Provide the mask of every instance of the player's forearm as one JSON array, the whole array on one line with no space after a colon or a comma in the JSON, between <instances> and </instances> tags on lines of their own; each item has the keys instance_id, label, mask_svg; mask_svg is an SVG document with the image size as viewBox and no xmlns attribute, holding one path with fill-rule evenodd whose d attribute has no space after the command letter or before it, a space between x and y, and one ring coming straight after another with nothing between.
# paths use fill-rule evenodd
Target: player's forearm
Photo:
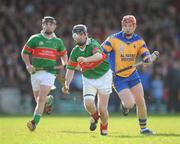
<instances>
[{"instance_id":1,"label":"player's forearm","mask_svg":"<svg viewBox=\"0 0 180 144\"><path fill-rule=\"evenodd\" d=\"M61 57L62 65L67 65L68 59L68 57L66 53L65 55Z\"/></svg>"},{"instance_id":2,"label":"player's forearm","mask_svg":"<svg viewBox=\"0 0 180 144\"><path fill-rule=\"evenodd\" d=\"M21 56L26 66L31 65L30 60L30 58L28 54L25 54L21 53Z\"/></svg>"},{"instance_id":3,"label":"player's forearm","mask_svg":"<svg viewBox=\"0 0 180 144\"><path fill-rule=\"evenodd\" d=\"M143 60L144 63L148 63L151 64L152 62L151 55L149 51L147 51L142 54Z\"/></svg>"},{"instance_id":4,"label":"player's forearm","mask_svg":"<svg viewBox=\"0 0 180 144\"><path fill-rule=\"evenodd\" d=\"M87 57L87 62L92 62L101 60L103 57L104 56L100 53L95 53L94 55Z\"/></svg>"},{"instance_id":5,"label":"player's forearm","mask_svg":"<svg viewBox=\"0 0 180 144\"><path fill-rule=\"evenodd\" d=\"M68 68L65 76L66 84L69 88L69 86L74 76L74 70L70 70Z\"/></svg>"}]
</instances>

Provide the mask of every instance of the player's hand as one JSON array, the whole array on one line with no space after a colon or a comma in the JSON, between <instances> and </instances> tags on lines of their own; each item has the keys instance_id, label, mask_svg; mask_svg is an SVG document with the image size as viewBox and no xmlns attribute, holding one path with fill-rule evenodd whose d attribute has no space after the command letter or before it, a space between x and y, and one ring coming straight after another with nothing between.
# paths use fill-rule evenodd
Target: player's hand
<instances>
[{"instance_id":1,"label":"player's hand","mask_svg":"<svg viewBox=\"0 0 180 144\"><path fill-rule=\"evenodd\" d=\"M68 87L63 86L62 88L62 92L65 94L70 94L69 89Z\"/></svg>"},{"instance_id":2,"label":"player's hand","mask_svg":"<svg viewBox=\"0 0 180 144\"><path fill-rule=\"evenodd\" d=\"M62 88L62 92L65 94L69 94L70 92L69 93L69 88L66 83L66 81L64 85Z\"/></svg>"},{"instance_id":3,"label":"player's hand","mask_svg":"<svg viewBox=\"0 0 180 144\"><path fill-rule=\"evenodd\" d=\"M89 62L86 60L88 59L84 57L80 57L76 60L80 63L84 62L83 63Z\"/></svg>"},{"instance_id":4,"label":"player's hand","mask_svg":"<svg viewBox=\"0 0 180 144\"><path fill-rule=\"evenodd\" d=\"M32 66L34 65L29 64L31 65L27 65L26 67L27 71L31 74L36 71L34 67Z\"/></svg>"},{"instance_id":5,"label":"player's hand","mask_svg":"<svg viewBox=\"0 0 180 144\"><path fill-rule=\"evenodd\" d=\"M147 66L152 64L152 60L150 56L148 57L147 58L143 60L143 66L146 67L147 67Z\"/></svg>"}]
</instances>

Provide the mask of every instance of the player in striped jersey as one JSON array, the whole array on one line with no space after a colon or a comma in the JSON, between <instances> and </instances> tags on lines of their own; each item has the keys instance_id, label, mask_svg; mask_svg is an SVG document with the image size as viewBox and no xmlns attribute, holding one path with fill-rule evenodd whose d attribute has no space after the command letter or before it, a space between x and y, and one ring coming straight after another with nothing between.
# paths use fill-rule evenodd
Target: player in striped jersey
<instances>
[{"instance_id":1,"label":"player in striped jersey","mask_svg":"<svg viewBox=\"0 0 180 144\"><path fill-rule=\"evenodd\" d=\"M112 71L115 72L122 69L132 65L135 64L137 56L141 56L143 57L144 65L150 64L152 61L150 57L150 53L143 39L138 35L134 33L134 32L136 28L136 20L134 16L132 15L127 15L125 16L124 16L121 22L122 27L122 31L119 32L112 35L108 37L102 45L103 48L105 52L109 55L108 59L109 59L110 66ZM116 74L116 75L113 80L115 90L117 91L122 103L122 110L124 115L127 115L130 109L134 107L134 105L136 105L138 118L139 118L140 131L141 134L153 134L153 132L146 127L147 113L146 106L144 98L144 94L140 78L138 73L135 67L132 68L127 70Z\"/></svg>"},{"instance_id":2,"label":"player in striped jersey","mask_svg":"<svg viewBox=\"0 0 180 144\"><path fill-rule=\"evenodd\" d=\"M52 86L54 85L55 77L56 70L53 68L64 68L62 67L58 67L56 61L56 60L59 55L64 66L67 62L67 52L64 45L62 40L56 36L54 32L56 27L56 21L53 17L49 16L47 16L42 19L42 29L41 33L31 36L27 42L24 46L21 54L27 70L31 75L31 82L34 96L36 103L36 107L34 111L33 119L27 123L29 130L34 131L36 127L40 120L42 114L44 110L44 107L46 110L46 99L49 101L52 101L52 97L47 97L50 99L45 98L49 93L51 89ZM35 71L39 68L50 68L46 70ZM32 58L32 64L31 61L31 56Z\"/></svg>"},{"instance_id":3,"label":"player in striped jersey","mask_svg":"<svg viewBox=\"0 0 180 144\"><path fill-rule=\"evenodd\" d=\"M101 48L99 43L94 39L88 37L87 28L85 25L79 24L74 26L72 32L73 38L77 45L75 46L71 52L69 60L67 67L66 78L66 87L63 88L63 91L67 93L69 88L69 86L74 75L75 68L79 65L81 67L82 71L83 89L83 93L84 105L86 110L90 115L91 116L90 127L89 127L91 131L95 131L97 123L99 118L100 118L100 131L101 135L107 135L108 133L108 110L107 110L110 93L112 92L112 73L109 67L109 64L106 59L106 55L103 52ZM95 101L95 97L97 94L98 100L98 106L96 107Z\"/></svg>"}]
</instances>

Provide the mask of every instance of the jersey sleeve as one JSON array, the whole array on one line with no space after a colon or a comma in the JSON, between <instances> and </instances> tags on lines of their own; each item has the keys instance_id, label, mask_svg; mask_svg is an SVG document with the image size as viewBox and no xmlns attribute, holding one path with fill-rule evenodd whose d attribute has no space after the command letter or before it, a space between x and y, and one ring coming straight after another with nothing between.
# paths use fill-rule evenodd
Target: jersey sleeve
<instances>
[{"instance_id":1,"label":"jersey sleeve","mask_svg":"<svg viewBox=\"0 0 180 144\"><path fill-rule=\"evenodd\" d=\"M32 53L34 48L36 44L36 42L34 41L36 41L34 36L31 36L26 43L23 48L22 51L23 54L31 54Z\"/></svg>"},{"instance_id":2,"label":"jersey sleeve","mask_svg":"<svg viewBox=\"0 0 180 144\"><path fill-rule=\"evenodd\" d=\"M112 45L111 38L109 37L101 44L101 48L102 47L104 52L107 53L111 52L112 50Z\"/></svg>"},{"instance_id":3,"label":"jersey sleeve","mask_svg":"<svg viewBox=\"0 0 180 144\"><path fill-rule=\"evenodd\" d=\"M67 51L65 47L64 43L60 38L59 42L58 53L59 56L63 56L68 53L67 52Z\"/></svg>"},{"instance_id":4,"label":"jersey sleeve","mask_svg":"<svg viewBox=\"0 0 180 144\"><path fill-rule=\"evenodd\" d=\"M150 56L150 53L148 48L144 40L142 39L140 40L139 41L139 46L138 55L142 56L142 57L144 60Z\"/></svg>"},{"instance_id":5,"label":"jersey sleeve","mask_svg":"<svg viewBox=\"0 0 180 144\"><path fill-rule=\"evenodd\" d=\"M66 67L66 68L71 70L75 70L75 69L77 66L78 65L77 58L75 50L72 50L70 54L70 55L67 66Z\"/></svg>"},{"instance_id":6,"label":"jersey sleeve","mask_svg":"<svg viewBox=\"0 0 180 144\"><path fill-rule=\"evenodd\" d=\"M93 54L98 53L102 54L102 60L105 60L107 57L104 51L103 50L103 49L100 44L96 41L93 46L92 48L92 52Z\"/></svg>"}]
</instances>

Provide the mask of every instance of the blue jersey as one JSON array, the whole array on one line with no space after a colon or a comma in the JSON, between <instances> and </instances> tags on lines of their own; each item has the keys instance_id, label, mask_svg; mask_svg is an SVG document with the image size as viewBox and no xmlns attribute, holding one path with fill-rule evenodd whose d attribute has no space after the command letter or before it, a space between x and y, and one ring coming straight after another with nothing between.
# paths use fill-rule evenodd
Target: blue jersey
<instances>
[{"instance_id":1,"label":"blue jersey","mask_svg":"<svg viewBox=\"0 0 180 144\"><path fill-rule=\"evenodd\" d=\"M139 35L135 34L129 39L128 39L124 36L124 32L121 31L110 36L106 39L102 45L103 48L106 53L108 53L108 60L110 64L111 68L112 71L114 72L135 64L137 56L143 56L144 59L148 56L150 55L149 51L145 42ZM117 74L118 76L125 77L129 77L136 69L134 66L133 68Z\"/></svg>"}]
</instances>

